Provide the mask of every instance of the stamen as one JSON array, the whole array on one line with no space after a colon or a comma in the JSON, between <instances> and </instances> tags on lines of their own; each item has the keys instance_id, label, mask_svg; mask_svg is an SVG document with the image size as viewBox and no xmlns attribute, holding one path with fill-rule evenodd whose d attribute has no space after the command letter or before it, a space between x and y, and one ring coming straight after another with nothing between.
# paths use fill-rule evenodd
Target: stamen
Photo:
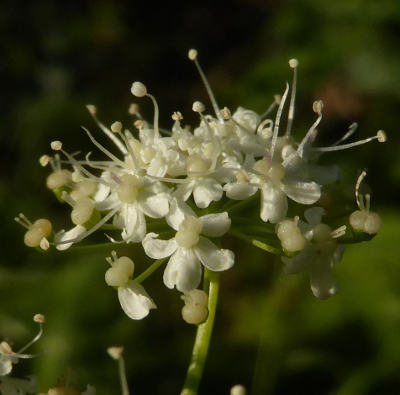
<instances>
[{"instance_id":1,"label":"stamen","mask_svg":"<svg viewBox=\"0 0 400 395\"><path fill-rule=\"evenodd\" d=\"M46 167L50 161L51 158L47 155L43 155L39 158L39 162L42 167Z\"/></svg>"},{"instance_id":2,"label":"stamen","mask_svg":"<svg viewBox=\"0 0 400 395\"><path fill-rule=\"evenodd\" d=\"M224 120L222 116L221 115L220 110L214 95L212 91L209 83L197 59L198 52L194 49L190 49L188 53L188 56L190 60L194 62L196 67L205 87L212 105L215 113L218 119L222 124Z\"/></svg>"},{"instance_id":3,"label":"stamen","mask_svg":"<svg viewBox=\"0 0 400 395\"><path fill-rule=\"evenodd\" d=\"M42 315L38 314L33 317L33 320L39 324L39 330L36 336L29 342L17 352L19 358L29 358L33 357L31 355L23 354L22 353L38 340L39 340L43 333L43 324L45 321L45 317Z\"/></svg>"},{"instance_id":4,"label":"stamen","mask_svg":"<svg viewBox=\"0 0 400 395\"><path fill-rule=\"evenodd\" d=\"M359 196L359 192L360 186L363 180L367 174L366 171L362 171L362 172L358 178L355 187L355 194L356 202L361 211L362 210L364 209L364 203L362 197Z\"/></svg>"},{"instance_id":5,"label":"stamen","mask_svg":"<svg viewBox=\"0 0 400 395\"><path fill-rule=\"evenodd\" d=\"M349 126L348 130L345 135L333 144L333 146L336 146L340 144L341 142L346 140L353 135L358 127L358 125L357 123L353 123Z\"/></svg>"},{"instance_id":6,"label":"stamen","mask_svg":"<svg viewBox=\"0 0 400 395\"><path fill-rule=\"evenodd\" d=\"M98 126L103 132L117 147L121 152L122 154L126 155L127 153L126 149L125 148L121 142L116 137L97 117L97 108L93 105L87 105L86 107L94 120Z\"/></svg>"},{"instance_id":7,"label":"stamen","mask_svg":"<svg viewBox=\"0 0 400 395\"><path fill-rule=\"evenodd\" d=\"M67 203L73 208L76 206L76 202L66 191L62 191L62 192L61 196L63 200Z\"/></svg>"},{"instance_id":8,"label":"stamen","mask_svg":"<svg viewBox=\"0 0 400 395\"><path fill-rule=\"evenodd\" d=\"M273 134L271 145L271 149L270 153L272 159L273 158L276 142L279 130L279 126L280 120L285 102L288 94L289 89L289 85L287 82L285 91L282 97L282 99L279 105L275 121L274 133Z\"/></svg>"},{"instance_id":9,"label":"stamen","mask_svg":"<svg viewBox=\"0 0 400 395\"><path fill-rule=\"evenodd\" d=\"M31 221L29 221L29 220L23 213L19 213L18 217L14 218L15 221L24 227L28 229L33 225Z\"/></svg>"},{"instance_id":10,"label":"stamen","mask_svg":"<svg viewBox=\"0 0 400 395\"><path fill-rule=\"evenodd\" d=\"M318 114L318 118L317 119L310 128L300 144L297 150L298 153L300 157L303 157L305 144L306 145L310 140L310 139L314 139L316 135L316 128L322 120L322 115L323 103L320 99L319 101L315 101L313 104L313 111L317 113Z\"/></svg>"},{"instance_id":11,"label":"stamen","mask_svg":"<svg viewBox=\"0 0 400 395\"><path fill-rule=\"evenodd\" d=\"M351 143L334 146L328 147L313 147L312 150L318 152L330 152L342 150L350 148L367 143L374 140L378 140L378 142L382 143L386 141L386 135L382 130L378 131L376 135L368 138Z\"/></svg>"},{"instance_id":12,"label":"stamen","mask_svg":"<svg viewBox=\"0 0 400 395\"><path fill-rule=\"evenodd\" d=\"M56 141L52 141L50 145L51 147L51 149L55 150L53 151L58 151L62 149L62 142L57 140Z\"/></svg>"},{"instance_id":13,"label":"stamen","mask_svg":"<svg viewBox=\"0 0 400 395\"><path fill-rule=\"evenodd\" d=\"M160 137L159 124L159 108L156 100L154 96L150 94L145 95L147 96L152 100L154 108L154 118L153 125L155 134L155 138L159 138Z\"/></svg>"},{"instance_id":14,"label":"stamen","mask_svg":"<svg viewBox=\"0 0 400 395\"><path fill-rule=\"evenodd\" d=\"M331 237L335 239L340 237L344 235L346 231L346 225L344 225L336 229L331 232Z\"/></svg>"},{"instance_id":15,"label":"stamen","mask_svg":"<svg viewBox=\"0 0 400 395\"><path fill-rule=\"evenodd\" d=\"M129 107L128 112L131 115L138 115L139 113L139 107L137 103L131 103Z\"/></svg>"},{"instance_id":16,"label":"stamen","mask_svg":"<svg viewBox=\"0 0 400 395\"><path fill-rule=\"evenodd\" d=\"M293 70L293 78L292 87L288 117L287 129L285 135L285 136L289 137L291 133L292 126L294 117L295 103L296 94L297 82L297 72L298 60L296 59L290 59L289 61L289 65Z\"/></svg>"},{"instance_id":17,"label":"stamen","mask_svg":"<svg viewBox=\"0 0 400 395\"><path fill-rule=\"evenodd\" d=\"M365 197L365 208L368 213L370 209L370 204L371 198L370 194L366 194Z\"/></svg>"},{"instance_id":18,"label":"stamen","mask_svg":"<svg viewBox=\"0 0 400 395\"><path fill-rule=\"evenodd\" d=\"M88 135L93 144L98 148L112 160L114 161L121 166L121 167L126 168L126 164L109 151L105 148L99 143L97 142L91 134L86 128L82 126L82 128Z\"/></svg>"}]
</instances>

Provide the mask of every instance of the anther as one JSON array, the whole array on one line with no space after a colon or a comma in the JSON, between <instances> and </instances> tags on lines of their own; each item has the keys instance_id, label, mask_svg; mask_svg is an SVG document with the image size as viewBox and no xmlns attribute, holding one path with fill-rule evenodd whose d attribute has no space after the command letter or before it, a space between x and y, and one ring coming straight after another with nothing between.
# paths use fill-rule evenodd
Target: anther
<instances>
[{"instance_id":1,"label":"anther","mask_svg":"<svg viewBox=\"0 0 400 395\"><path fill-rule=\"evenodd\" d=\"M183 116L182 116L181 112L177 111L173 113L171 117L172 119L172 120L176 121L180 121L183 120Z\"/></svg>"},{"instance_id":2,"label":"anther","mask_svg":"<svg viewBox=\"0 0 400 395\"><path fill-rule=\"evenodd\" d=\"M90 114L95 115L97 114L97 107L95 105L89 104L87 105L86 106L86 107Z\"/></svg>"},{"instance_id":3,"label":"anther","mask_svg":"<svg viewBox=\"0 0 400 395\"><path fill-rule=\"evenodd\" d=\"M134 96L139 97L144 97L146 94L147 96L147 90L146 86L142 83L138 81L137 81L133 83L131 87L131 92Z\"/></svg>"},{"instance_id":4,"label":"anther","mask_svg":"<svg viewBox=\"0 0 400 395\"><path fill-rule=\"evenodd\" d=\"M190 49L188 52L188 58L193 61L197 58L198 52L196 49Z\"/></svg>"},{"instance_id":5,"label":"anther","mask_svg":"<svg viewBox=\"0 0 400 395\"><path fill-rule=\"evenodd\" d=\"M42 167L43 167L47 166L51 158L47 155L43 155L39 158L39 162Z\"/></svg>"},{"instance_id":6,"label":"anther","mask_svg":"<svg viewBox=\"0 0 400 395\"><path fill-rule=\"evenodd\" d=\"M224 120L227 120L231 119L231 114L230 110L226 107L224 107L220 112L222 117L223 117Z\"/></svg>"},{"instance_id":7,"label":"anther","mask_svg":"<svg viewBox=\"0 0 400 395\"><path fill-rule=\"evenodd\" d=\"M52 141L50 145L52 150L56 151L60 151L62 148L62 142L57 140L56 141Z\"/></svg>"},{"instance_id":8,"label":"anther","mask_svg":"<svg viewBox=\"0 0 400 395\"><path fill-rule=\"evenodd\" d=\"M139 108L138 104L135 103L131 103L129 107L128 112L131 115L135 115L139 113Z\"/></svg>"},{"instance_id":9,"label":"anther","mask_svg":"<svg viewBox=\"0 0 400 395\"><path fill-rule=\"evenodd\" d=\"M113 133L120 133L122 130L122 123L118 121L117 121L113 123L110 128Z\"/></svg>"},{"instance_id":10,"label":"anther","mask_svg":"<svg viewBox=\"0 0 400 395\"><path fill-rule=\"evenodd\" d=\"M387 137L385 132L382 130L378 130L377 135L376 134L378 141L378 142L382 143L387 141Z\"/></svg>"},{"instance_id":11,"label":"anther","mask_svg":"<svg viewBox=\"0 0 400 395\"><path fill-rule=\"evenodd\" d=\"M192 106L192 109L194 112L201 113L205 111L205 107L203 103L199 101L195 101Z\"/></svg>"}]
</instances>

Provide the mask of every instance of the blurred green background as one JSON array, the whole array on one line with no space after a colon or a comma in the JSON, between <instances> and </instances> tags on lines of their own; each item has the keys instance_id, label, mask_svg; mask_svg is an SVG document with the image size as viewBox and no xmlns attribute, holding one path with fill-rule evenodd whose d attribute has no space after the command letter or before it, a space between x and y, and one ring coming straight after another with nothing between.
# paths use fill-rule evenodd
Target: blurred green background
<instances>
[{"instance_id":1,"label":"blurred green background","mask_svg":"<svg viewBox=\"0 0 400 395\"><path fill-rule=\"evenodd\" d=\"M1 152L0 193L2 256L0 268L0 339L13 340L16 349L30 339L36 329L30 318L38 311L47 315L44 337L34 349L41 357L16 365L14 376L36 373L42 392L62 378L81 389L88 383L95 385L99 394L119 394L117 367L104 351L111 345L124 345L132 394L176 394L180 390L190 355L195 328L181 321L179 294L163 287L161 270L144 284L159 306L144 321L132 322L122 313L115 292L104 283L105 259L111 248L74 249L64 253L39 253L23 246L23 229L12 220L21 211L31 218L52 217L57 228L68 226L67 209L58 203L44 185L48 170L38 166L38 156L49 151L49 142L60 138L69 152L93 149L79 126L96 129L85 108L86 103L97 104L101 120L110 125L114 120L128 121L127 108L132 99L129 88L133 80L142 80L159 101L162 126L171 127L170 113L180 109L188 123L196 123L190 107L196 98L208 103L202 83L186 54L190 47L199 49L199 59L208 76L220 104L234 109L239 105L262 113L291 76L287 61L294 56L300 60L298 94L294 130L301 137L315 119L310 107L316 98L325 101L320 144L334 142L354 120L360 124L358 138L370 137L379 129L386 129L390 142L381 145L377 143L330 155L326 162L340 163L344 175L352 184L362 169L368 168L368 182L373 192L372 208L381 213L385 224L374 241L350 247L336 271L341 292L327 301L316 300L310 292L307 276L283 277L280 272L282 265L270 256L235 241L236 266L223 275L221 301L201 394L227 394L232 384L243 383L252 394L398 394L400 386L400 315L399 230L400 140L398 129L400 98L400 4L398 0L284 1L253 1L165 3L128 1L30 2L4 0L0 5ZM134 256L138 273L148 265L139 250L123 246L117 251ZM144 100L140 105L147 118L152 116L151 104ZM91 241L104 242L103 235L96 235Z\"/></svg>"}]
</instances>

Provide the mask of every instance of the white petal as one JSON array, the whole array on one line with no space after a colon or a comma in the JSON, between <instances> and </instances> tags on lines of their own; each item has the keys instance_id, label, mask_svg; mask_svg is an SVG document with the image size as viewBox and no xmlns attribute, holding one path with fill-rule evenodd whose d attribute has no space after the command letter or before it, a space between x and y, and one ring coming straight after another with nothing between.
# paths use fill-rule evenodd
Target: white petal
<instances>
[{"instance_id":1,"label":"white petal","mask_svg":"<svg viewBox=\"0 0 400 395\"><path fill-rule=\"evenodd\" d=\"M201 233L207 236L212 237L219 237L225 234L229 230L231 223L230 219L227 212L222 213L205 215L199 218L202 223L203 227Z\"/></svg>"},{"instance_id":2,"label":"white petal","mask_svg":"<svg viewBox=\"0 0 400 395\"><path fill-rule=\"evenodd\" d=\"M284 219L286 215L288 207L287 199L284 193L280 189L269 184L264 184L261 193L261 200L260 215L261 219L265 222L277 223Z\"/></svg>"},{"instance_id":3,"label":"white petal","mask_svg":"<svg viewBox=\"0 0 400 395\"><path fill-rule=\"evenodd\" d=\"M143 247L145 251L146 255L154 259L161 259L167 257L171 255L175 252L178 247L174 237L169 240L165 240L157 239L158 235L155 233L148 233L142 242Z\"/></svg>"},{"instance_id":4,"label":"white petal","mask_svg":"<svg viewBox=\"0 0 400 395\"><path fill-rule=\"evenodd\" d=\"M229 183L225 185L223 189L226 191L226 196L230 198L230 199L239 200L243 200L253 195L257 192L258 188L255 186L248 183L236 182L232 183Z\"/></svg>"},{"instance_id":5,"label":"white petal","mask_svg":"<svg viewBox=\"0 0 400 395\"><path fill-rule=\"evenodd\" d=\"M333 270L333 265L328 261L326 256L322 256L317 258L311 268L310 273L310 282L312 291L315 296L321 299L325 299L337 293L337 289L336 284L334 277Z\"/></svg>"},{"instance_id":6,"label":"white petal","mask_svg":"<svg viewBox=\"0 0 400 395\"><path fill-rule=\"evenodd\" d=\"M195 184L194 180L191 180L190 182L183 184L179 184L176 189L174 193L174 196L178 197L177 198L182 200L185 201L189 198L193 191L193 188Z\"/></svg>"},{"instance_id":7,"label":"white petal","mask_svg":"<svg viewBox=\"0 0 400 395\"><path fill-rule=\"evenodd\" d=\"M196 288L199 284L201 280L201 275L202 271L200 262L194 253L192 249L178 248L176 252L171 257L164 272L163 279L166 286L171 289L175 287L182 292L186 292Z\"/></svg>"},{"instance_id":8,"label":"white petal","mask_svg":"<svg viewBox=\"0 0 400 395\"><path fill-rule=\"evenodd\" d=\"M226 270L230 268L234 265L234 254L232 251L225 249L220 249L213 243L208 239L201 236L198 243L193 249L197 256L200 260L204 266L213 271L222 271Z\"/></svg>"},{"instance_id":9,"label":"white petal","mask_svg":"<svg viewBox=\"0 0 400 395\"><path fill-rule=\"evenodd\" d=\"M87 231L86 230L83 226L79 225L78 225L66 232L63 230L56 234L55 238L55 242L61 242L65 240L65 241L76 238L77 237L83 233ZM70 243L60 244L56 246L57 249L61 251L65 250L69 248L70 248L73 243L72 242Z\"/></svg>"},{"instance_id":10,"label":"white petal","mask_svg":"<svg viewBox=\"0 0 400 395\"><path fill-rule=\"evenodd\" d=\"M146 291L142 285L132 280L128 282L127 286L121 287L118 288L118 297L122 308L129 318L136 320L142 319L148 315L150 310L156 308L155 304Z\"/></svg>"},{"instance_id":11,"label":"white petal","mask_svg":"<svg viewBox=\"0 0 400 395\"><path fill-rule=\"evenodd\" d=\"M169 210L169 196L165 193L159 193L161 194L154 195L147 197L139 202L141 208L146 215L152 218L161 218L167 215Z\"/></svg>"},{"instance_id":12,"label":"white petal","mask_svg":"<svg viewBox=\"0 0 400 395\"><path fill-rule=\"evenodd\" d=\"M287 195L290 198L296 202L302 204L312 204L319 200L321 194L321 190L319 185L314 182L310 182L298 181L287 180L283 185L282 189Z\"/></svg>"},{"instance_id":13,"label":"white petal","mask_svg":"<svg viewBox=\"0 0 400 395\"><path fill-rule=\"evenodd\" d=\"M177 198L173 198L170 203L170 211L166 218L167 224L177 231L181 223L187 215L197 217L194 211L182 200Z\"/></svg>"},{"instance_id":14,"label":"white petal","mask_svg":"<svg viewBox=\"0 0 400 395\"><path fill-rule=\"evenodd\" d=\"M106 185L99 183L98 186L97 190L93 197L93 198L96 202L100 202L106 199L110 192L110 187Z\"/></svg>"},{"instance_id":15,"label":"white petal","mask_svg":"<svg viewBox=\"0 0 400 395\"><path fill-rule=\"evenodd\" d=\"M211 201L218 201L222 198L223 192L222 186L214 179L210 178L204 178L198 180L195 184L193 191L193 195L196 205L200 208L204 208L208 207Z\"/></svg>"},{"instance_id":16,"label":"white petal","mask_svg":"<svg viewBox=\"0 0 400 395\"><path fill-rule=\"evenodd\" d=\"M121 203L118 197L117 193L111 193L107 198L101 201L97 201L95 202L95 206L98 211L102 211L111 210L121 204Z\"/></svg>"},{"instance_id":17,"label":"white petal","mask_svg":"<svg viewBox=\"0 0 400 395\"><path fill-rule=\"evenodd\" d=\"M168 168L168 165L164 158L160 155L157 155L156 157L152 159L147 170L147 174L152 176L159 177L164 177L167 172Z\"/></svg>"},{"instance_id":18,"label":"white petal","mask_svg":"<svg viewBox=\"0 0 400 395\"><path fill-rule=\"evenodd\" d=\"M146 223L145 218L143 213L136 204L124 204L121 210L121 218L123 218L124 226L123 224L122 238L127 242L141 242L146 234Z\"/></svg>"},{"instance_id":19,"label":"white petal","mask_svg":"<svg viewBox=\"0 0 400 395\"><path fill-rule=\"evenodd\" d=\"M315 226L321 223L322 217L324 214L325 216L325 211L323 208L319 207L313 207L308 209L304 211L304 216L309 224L314 227Z\"/></svg>"}]
</instances>

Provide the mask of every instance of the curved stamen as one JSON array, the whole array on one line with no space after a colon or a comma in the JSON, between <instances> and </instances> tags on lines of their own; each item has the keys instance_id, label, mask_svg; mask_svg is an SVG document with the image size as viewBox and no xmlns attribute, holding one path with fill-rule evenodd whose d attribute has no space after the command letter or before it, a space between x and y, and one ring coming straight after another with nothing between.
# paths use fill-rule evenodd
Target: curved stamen
<instances>
[{"instance_id":1,"label":"curved stamen","mask_svg":"<svg viewBox=\"0 0 400 395\"><path fill-rule=\"evenodd\" d=\"M110 129L109 129L98 119L96 114L97 110L95 106L93 105L87 105L86 107L89 112L96 123L99 127L106 135L117 147L125 156L127 152L124 146L118 138L114 135Z\"/></svg>"},{"instance_id":2,"label":"curved stamen","mask_svg":"<svg viewBox=\"0 0 400 395\"><path fill-rule=\"evenodd\" d=\"M362 196L359 193L360 186L363 180L366 176L367 175L366 171L362 171L362 172L358 178L355 187L355 194L356 202L361 211L362 210L364 209L364 204Z\"/></svg>"},{"instance_id":3,"label":"curved stamen","mask_svg":"<svg viewBox=\"0 0 400 395\"><path fill-rule=\"evenodd\" d=\"M289 62L290 67L293 68L293 78L292 87L288 117L287 127L286 131L285 136L289 137L291 133L293 121L294 120L295 100L296 96L297 80L297 72L298 60L296 59L291 59Z\"/></svg>"},{"instance_id":4,"label":"curved stamen","mask_svg":"<svg viewBox=\"0 0 400 395\"><path fill-rule=\"evenodd\" d=\"M346 140L353 135L358 127L358 125L357 123L353 123L349 126L348 130L343 137L342 137L337 141L333 144L331 145L335 146L339 145L342 142Z\"/></svg>"},{"instance_id":5,"label":"curved stamen","mask_svg":"<svg viewBox=\"0 0 400 395\"><path fill-rule=\"evenodd\" d=\"M274 133L273 134L271 145L271 152L270 150L271 160L273 157L276 143L279 130L280 119L282 114L283 109L288 93L289 89L289 85L287 82L285 91L283 95L280 103L278 109L275 121Z\"/></svg>"}]
</instances>

